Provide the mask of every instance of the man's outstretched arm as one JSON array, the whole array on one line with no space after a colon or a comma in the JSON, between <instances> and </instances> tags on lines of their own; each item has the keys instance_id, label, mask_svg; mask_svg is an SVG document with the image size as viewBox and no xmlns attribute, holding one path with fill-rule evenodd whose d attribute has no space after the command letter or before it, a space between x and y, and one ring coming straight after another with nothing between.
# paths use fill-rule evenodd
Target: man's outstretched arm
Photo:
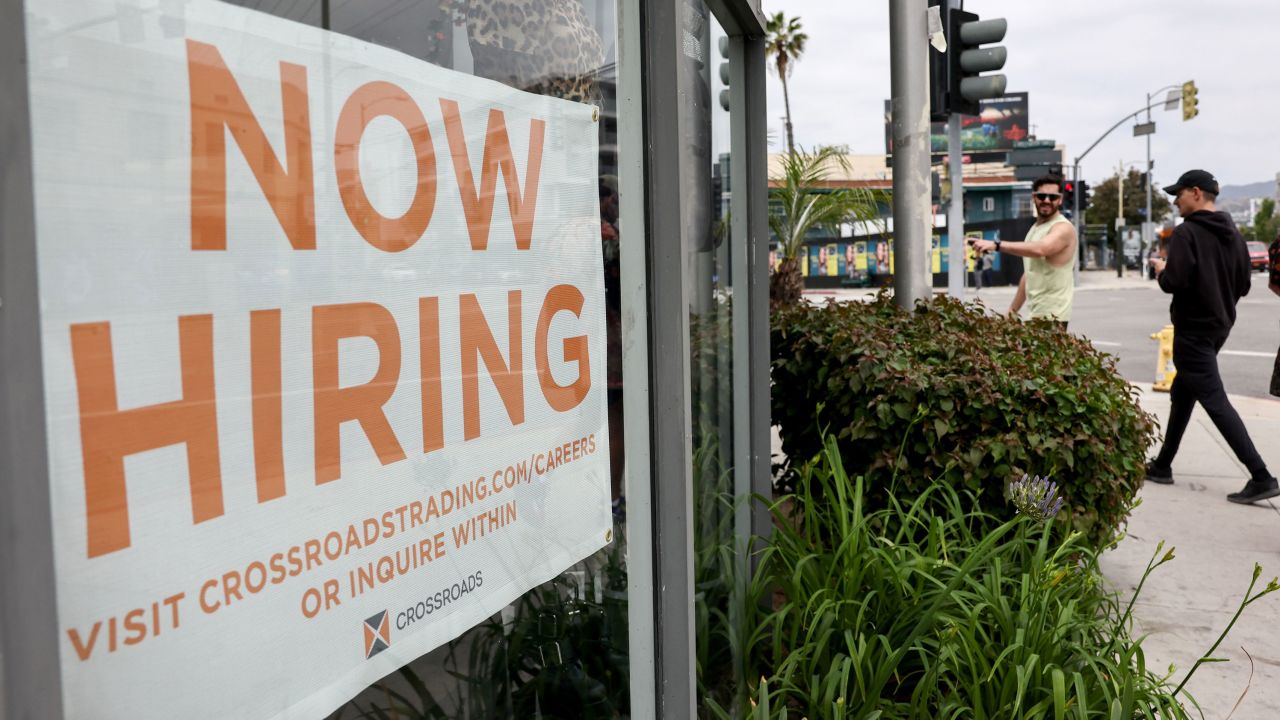
<instances>
[{"instance_id":1,"label":"man's outstretched arm","mask_svg":"<svg viewBox=\"0 0 1280 720\"><path fill-rule=\"evenodd\" d=\"M1074 228L1067 223L1061 223L1049 231L1047 235L1040 241L1032 243L1021 241L1002 241L999 248L999 252L1026 258L1048 258L1056 255L1068 247L1074 239ZM972 242L973 247L980 252L989 252L997 249L994 241L977 239Z\"/></svg>"},{"instance_id":2,"label":"man's outstretched arm","mask_svg":"<svg viewBox=\"0 0 1280 720\"><path fill-rule=\"evenodd\" d=\"M1008 314L1012 316L1017 316L1026 300L1026 275L1022 274L1016 292L1009 309Z\"/></svg>"}]
</instances>

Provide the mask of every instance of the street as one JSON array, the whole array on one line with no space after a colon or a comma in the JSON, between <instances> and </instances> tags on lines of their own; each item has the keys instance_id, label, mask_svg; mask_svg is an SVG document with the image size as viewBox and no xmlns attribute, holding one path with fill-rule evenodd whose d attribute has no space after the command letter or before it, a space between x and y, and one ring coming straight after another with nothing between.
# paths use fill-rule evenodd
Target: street
<instances>
[{"instance_id":1,"label":"street","mask_svg":"<svg viewBox=\"0 0 1280 720\"><path fill-rule=\"evenodd\" d=\"M1155 373L1158 343L1149 336L1169 323L1169 296L1160 291L1154 281L1140 280L1134 272L1128 270L1124 279L1116 278L1113 270L1080 272L1070 328L1071 332L1089 338L1097 348L1118 358L1118 369L1122 376L1133 382L1153 382ZM1228 394L1267 398L1271 373L1280 339L1280 299L1268 289L1265 273L1254 273L1251 292L1237 305L1237 322L1228 341L1219 355L1219 366ZM1006 311L1013 294L1013 287L983 288L979 298L995 311Z\"/></svg>"}]
</instances>

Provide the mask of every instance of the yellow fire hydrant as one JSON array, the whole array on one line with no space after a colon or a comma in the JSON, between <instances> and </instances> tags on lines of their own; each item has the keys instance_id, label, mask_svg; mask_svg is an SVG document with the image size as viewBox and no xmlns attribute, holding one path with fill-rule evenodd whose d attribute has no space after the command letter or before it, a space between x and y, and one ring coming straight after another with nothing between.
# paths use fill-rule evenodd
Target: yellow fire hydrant
<instances>
[{"instance_id":1,"label":"yellow fire hydrant","mask_svg":"<svg viewBox=\"0 0 1280 720\"><path fill-rule=\"evenodd\" d=\"M1153 385L1153 390L1166 392L1170 391L1176 373L1176 369L1173 362L1173 347L1174 329L1172 325L1166 325L1162 330L1149 336L1159 341L1159 345L1155 378Z\"/></svg>"}]
</instances>

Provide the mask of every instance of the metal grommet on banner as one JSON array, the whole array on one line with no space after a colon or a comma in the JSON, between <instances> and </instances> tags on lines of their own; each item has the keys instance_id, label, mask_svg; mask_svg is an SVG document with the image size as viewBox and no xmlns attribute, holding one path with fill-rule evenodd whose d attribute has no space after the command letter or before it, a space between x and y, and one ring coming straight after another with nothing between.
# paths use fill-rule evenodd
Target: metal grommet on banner
<instances>
[{"instance_id":1,"label":"metal grommet on banner","mask_svg":"<svg viewBox=\"0 0 1280 720\"><path fill-rule=\"evenodd\" d=\"M599 119L599 106L593 106L592 121L596 123Z\"/></svg>"},{"instance_id":2,"label":"metal grommet on banner","mask_svg":"<svg viewBox=\"0 0 1280 720\"><path fill-rule=\"evenodd\" d=\"M613 535L612 529L607 529L605 535L605 543L611 543Z\"/></svg>"},{"instance_id":3,"label":"metal grommet on banner","mask_svg":"<svg viewBox=\"0 0 1280 720\"><path fill-rule=\"evenodd\" d=\"M554 641L548 644L554 646L555 652L555 660L556 664L563 665L564 663L559 641ZM544 667L547 666L547 655L545 650L546 644L538 647L541 663Z\"/></svg>"}]
</instances>

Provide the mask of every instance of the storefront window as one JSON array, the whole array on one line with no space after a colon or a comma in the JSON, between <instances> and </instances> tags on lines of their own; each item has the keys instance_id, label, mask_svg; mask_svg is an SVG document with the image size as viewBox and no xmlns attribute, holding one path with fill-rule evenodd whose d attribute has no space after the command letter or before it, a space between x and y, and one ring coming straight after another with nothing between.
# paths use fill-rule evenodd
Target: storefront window
<instances>
[{"instance_id":1,"label":"storefront window","mask_svg":"<svg viewBox=\"0 0 1280 720\"><path fill-rule=\"evenodd\" d=\"M9 160L0 269L5 369L0 391L0 470L29 480L0 490L0 527L13 541L0 590L8 678L4 702L33 717L575 718L734 717L745 713L742 647L751 537L769 526L747 503L768 485L767 312L765 167L760 14L752 0L624 2L617 0L25 0L1 34L0 79L15 95L0 127Z\"/></svg>"},{"instance_id":2,"label":"storefront window","mask_svg":"<svg viewBox=\"0 0 1280 720\"><path fill-rule=\"evenodd\" d=\"M49 407L54 512L66 717L89 716L100 689L114 716L135 709L187 717L327 716L331 718L617 718L631 715L620 244L620 198L639 191L620 182L619 159L639 149L619 146L616 92L618 19L616 0L241 0L231 3L40 0L27 3L37 224ZM237 684L183 697L169 680L201 674L172 660L222 643L229 652L216 661ZM321 643L308 632L332 620L342 641ZM384 587L396 585L418 598L391 605ZM326 660L339 655L354 660L343 677ZM280 534L285 507L297 535ZM503 534L503 543L482 543L486 532ZM547 127L559 118L576 134ZM454 619L451 604L473 606ZM242 631L262 641L238 645Z\"/></svg>"}]
</instances>

